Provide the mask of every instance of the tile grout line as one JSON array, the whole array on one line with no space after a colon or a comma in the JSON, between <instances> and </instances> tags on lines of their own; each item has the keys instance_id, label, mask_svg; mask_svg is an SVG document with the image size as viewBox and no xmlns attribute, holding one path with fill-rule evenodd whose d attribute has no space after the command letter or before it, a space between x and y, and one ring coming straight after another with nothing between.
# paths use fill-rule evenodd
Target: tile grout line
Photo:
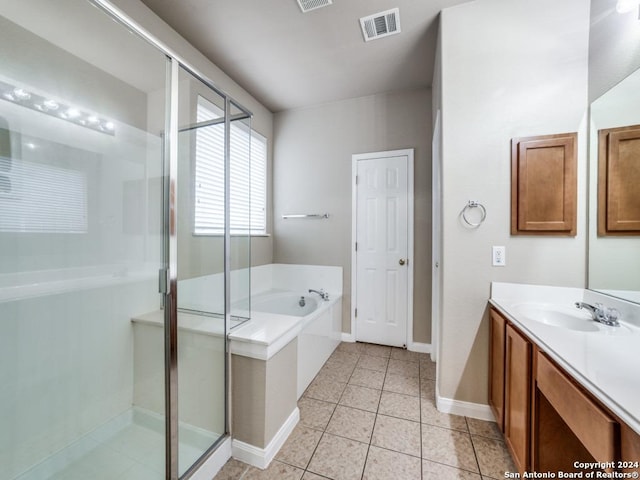
<instances>
[{"instance_id":1,"label":"tile grout line","mask_svg":"<svg viewBox=\"0 0 640 480\"><path fill-rule=\"evenodd\" d=\"M311 473L318 475L316 473L308 470L308 468L322 440L327 432L327 429L330 423L333 418L343 396L349 381L353 375L353 371L355 371L355 364L351 373L345 384L345 387L339 397L331 415L329 419L322 432L322 434L311 455L304 469L303 475L308 471ZM358 360L356 360L356 364L359 359L360 355L358 353ZM325 363L322 368L327 364Z\"/></svg>"},{"instance_id":2,"label":"tile grout line","mask_svg":"<svg viewBox=\"0 0 640 480\"><path fill-rule=\"evenodd\" d=\"M303 471L303 477L306 472L311 473L315 475L320 475L316 473L309 470L307 470L317 450L320 443L325 436L325 434L328 434L327 429L330 423L333 418L343 396L347 385L349 385L349 381L351 378L361 355L362 354L358 353L358 358L355 363L350 375L345 384L345 387L340 395L333 411L327 423L322 431L322 434L311 455ZM323 368L326 364L326 361L323 365ZM332 402L328 402L324 401L327 403L334 403ZM323 401L323 400L316 399L316 400ZM345 436L340 438L346 438ZM363 471L364 473L364 466ZM365 461L366 464L366 458Z\"/></svg>"},{"instance_id":3,"label":"tile grout line","mask_svg":"<svg viewBox=\"0 0 640 480\"><path fill-rule=\"evenodd\" d=\"M366 453L362 471L360 478L363 480L365 472L370 450L372 445L373 437L378 418L380 405L382 396L382 392L385 390L381 390L380 396L378 400L378 405L375 412L374 423L372 428L371 435L367 449L367 453ZM384 384L386 380L389 359L387 357L387 367L384 372L384 376L382 384L382 388L384 388Z\"/></svg>"},{"instance_id":4,"label":"tile grout line","mask_svg":"<svg viewBox=\"0 0 640 480\"><path fill-rule=\"evenodd\" d=\"M345 352L341 353L357 356L344 385L345 387L338 398L336 403L323 399L305 396L306 390L301 397L335 406L324 428L319 428L305 425L307 428L321 432L321 436L318 441L305 467L301 468L303 475L307 472L317 475L315 472L308 470L310 463L317 451L319 444L326 436L325 434L331 435L367 445L367 453L365 456L361 478L364 478L364 472L372 444L373 437L373 433L377 424L378 416L381 415L380 410L382 395L385 391L384 386L389 375L389 365L392 359L391 356L394 348L390 348L388 356L384 356L368 355L375 357L386 359L386 366L384 372L363 367L359 367L358 363L362 356L368 354L362 349L359 353ZM368 444L345 436L328 432L328 427L335 415L338 406L355 409L360 411L375 414L374 422ZM380 395L374 412L360 408L348 405L341 405L340 402L344 396L347 385L380 391ZM384 374L381 389L368 386L352 384L350 382L357 368L360 368L372 372L379 372ZM418 363L418 373L417 377L418 383L418 407L420 408L422 399L421 392L420 362L415 362L399 359L395 359L403 362L412 363ZM415 396L400 392L387 391L402 396L415 398ZM422 439L420 438L420 458L416 457L422 464ZM420 427L420 435L422 434L421 410L418 414ZM399 453L403 453L392 449L383 447L378 447L390 452ZM397 417L393 415L386 415L386 416L403 420L412 421L403 417ZM329 380L338 383L344 383L334 378ZM245 470L241 478L244 478L249 470ZM422 465L420 465L420 475L422 479ZM412 375L399 374L408 377L412 377ZM345 361L342 365L348 365ZM313 381L317 380L317 374ZM294 468L295 465L288 464ZM326 361L323 368L327 363Z\"/></svg>"},{"instance_id":5,"label":"tile grout line","mask_svg":"<svg viewBox=\"0 0 640 480\"><path fill-rule=\"evenodd\" d=\"M332 419L336 409L337 409L338 403L336 403L335 402L335 406L324 428L321 430L311 427L304 425L306 427L313 430L320 431L321 431L321 435L318 441L318 442L314 448L312 453L309 458L304 468L302 468L303 472L303 473L302 477L308 471L315 474L315 472L312 472L308 470L309 465L315 454L320 443L326 432L326 429L331 420ZM300 398L304 398L306 394L308 389L315 380L317 379L320 372L314 377L307 388L303 393ZM314 400L332 404L334 403L328 401L311 397L306 397ZM344 389L338 398L338 402L339 402L342 397L343 393L344 395ZM324 367L331 357L331 355L325 362L321 368L325 368ZM352 378L350 374L349 379ZM336 382L339 383L343 383L341 382ZM298 403L297 401L296 404ZM285 463L287 462L282 462Z\"/></svg>"},{"instance_id":6,"label":"tile grout line","mask_svg":"<svg viewBox=\"0 0 640 480\"><path fill-rule=\"evenodd\" d=\"M297 468L302 471L302 477L307 471L311 474L317 475L322 478L329 478L308 470L310 464L317 451L321 441L332 435L343 438L350 441L367 445L367 450L360 479L364 479L365 471L373 441L373 435L377 425L380 415L401 420L414 421L401 416L389 415L381 413L382 396L385 392L406 397L416 397L403 392L396 392L384 390L386 381L390 376L390 364L392 360L415 363L410 360L394 359L392 357L394 350L392 347L388 356L380 357L386 359L386 367L383 373L382 385L381 389L369 386L353 384L349 383L353 377L357 368L361 368L373 372L378 372L380 371L357 366L362 356L367 354L363 348L358 353L348 352L342 352L356 357L354 363L350 368L350 372L344 384L344 388L338 397L336 403L323 399L311 397L306 397L306 391L301 395L309 399L325 404L330 404L334 406L325 426L321 428L303 425L312 430L319 431L321 435L310 456L304 468L297 467L277 459L277 461ZM368 443L328 432L328 426L335 417L338 405L347 408L351 408L360 411L374 414L374 420L373 425ZM348 405L339 405L344 396L347 385L364 388L371 390L379 390L380 394L377 404L375 412ZM422 437L424 432L423 414L422 409L423 402L428 401L428 398L423 398L423 383L433 381L422 377L430 370L420 358L418 361L418 374L417 378L418 382L418 419L420 436L419 440L420 444L419 447L420 476L415 478L424 479L424 472L423 467L425 451ZM440 462L436 461L434 463L479 475L480 479L494 480L484 476L480 470L478 452L474 443L469 424L469 419L465 416L463 416L465 424L472 446L476 461L477 473ZM400 453L417 458L416 456L395 450L391 448L380 447L376 447L389 452ZM252 471L250 467L246 467L238 479L244 479ZM483 433L476 435L476 436L493 440L493 435ZM346 361L342 359L344 363L340 364L346 366L352 361ZM448 427L438 426L441 428L452 430L457 430ZM331 381L338 383L344 383L333 378ZM403 373L398 374L408 377L413 376ZM316 380L317 376L313 379Z\"/></svg>"},{"instance_id":7,"label":"tile grout line","mask_svg":"<svg viewBox=\"0 0 640 480\"><path fill-rule=\"evenodd\" d=\"M480 476L482 480L483 477L479 462L478 455L476 451L476 447L474 443L466 416L464 416L466 426L469 434L469 438L471 443L474 454L474 457L476 461L476 465Z\"/></svg>"},{"instance_id":8,"label":"tile grout line","mask_svg":"<svg viewBox=\"0 0 640 480\"><path fill-rule=\"evenodd\" d=\"M423 434L422 411L422 374L422 367L419 362L418 375L418 396L419 400L418 404L419 408L419 412L418 413L420 425L420 479L423 480L424 475L423 468L424 463L423 440Z\"/></svg>"}]
</instances>

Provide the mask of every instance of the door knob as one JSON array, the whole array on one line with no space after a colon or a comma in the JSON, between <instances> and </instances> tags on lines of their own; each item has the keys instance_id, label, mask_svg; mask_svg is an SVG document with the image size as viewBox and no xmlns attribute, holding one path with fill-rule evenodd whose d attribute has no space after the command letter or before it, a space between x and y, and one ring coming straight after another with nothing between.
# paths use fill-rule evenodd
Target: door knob
<instances>
[{"instance_id":1,"label":"door knob","mask_svg":"<svg viewBox=\"0 0 640 480\"><path fill-rule=\"evenodd\" d=\"M399 265L403 266L404 264L405 266L406 261L405 263L405 259L400 259L399 261Z\"/></svg>"}]
</instances>

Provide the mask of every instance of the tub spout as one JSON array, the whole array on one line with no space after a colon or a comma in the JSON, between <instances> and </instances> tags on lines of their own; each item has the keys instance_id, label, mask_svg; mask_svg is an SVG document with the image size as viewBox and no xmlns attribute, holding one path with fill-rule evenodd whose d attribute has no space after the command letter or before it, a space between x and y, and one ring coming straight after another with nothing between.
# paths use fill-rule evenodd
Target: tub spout
<instances>
[{"instance_id":1,"label":"tub spout","mask_svg":"<svg viewBox=\"0 0 640 480\"><path fill-rule=\"evenodd\" d=\"M309 293L315 293L319 295L323 300L328 301L329 299L329 294L322 289L319 290L309 289Z\"/></svg>"}]
</instances>

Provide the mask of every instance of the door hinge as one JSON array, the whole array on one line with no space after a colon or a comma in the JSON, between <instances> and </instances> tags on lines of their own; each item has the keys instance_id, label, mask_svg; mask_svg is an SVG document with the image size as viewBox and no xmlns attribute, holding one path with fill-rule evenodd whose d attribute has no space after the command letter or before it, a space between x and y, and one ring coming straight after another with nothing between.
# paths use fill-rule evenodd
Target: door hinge
<instances>
[{"instance_id":1,"label":"door hinge","mask_svg":"<svg viewBox=\"0 0 640 480\"><path fill-rule=\"evenodd\" d=\"M358 249L358 245L356 241L355 243L355 249L356 253Z\"/></svg>"},{"instance_id":2,"label":"door hinge","mask_svg":"<svg viewBox=\"0 0 640 480\"><path fill-rule=\"evenodd\" d=\"M169 288L168 288L170 284L169 279L169 273L168 269L160 269L159 272L159 284L158 282L159 293L166 294L170 293L169 292Z\"/></svg>"},{"instance_id":3,"label":"door hinge","mask_svg":"<svg viewBox=\"0 0 640 480\"><path fill-rule=\"evenodd\" d=\"M358 175L356 175L355 178L355 183L357 186L358 182Z\"/></svg>"},{"instance_id":4,"label":"door hinge","mask_svg":"<svg viewBox=\"0 0 640 480\"><path fill-rule=\"evenodd\" d=\"M357 308L355 308L355 317L357 317Z\"/></svg>"}]
</instances>

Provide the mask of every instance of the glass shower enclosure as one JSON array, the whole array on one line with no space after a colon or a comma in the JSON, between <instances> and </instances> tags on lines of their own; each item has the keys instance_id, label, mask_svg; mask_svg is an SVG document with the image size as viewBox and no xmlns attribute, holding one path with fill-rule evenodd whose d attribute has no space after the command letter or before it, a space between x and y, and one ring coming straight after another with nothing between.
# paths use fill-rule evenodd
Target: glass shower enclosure
<instances>
[{"instance_id":1,"label":"glass shower enclosure","mask_svg":"<svg viewBox=\"0 0 640 480\"><path fill-rule=\"evenodd\" d=\"M228 436L227 330L250 314L246 304L232 316L231 300L249 298L250 238L246 235L231 236L229 210L235 201L230 180L232 156L241 157L244 143L230 140L241 131L250 135L250 113L104 0L0 0L0 351L0 480L71 479L176 479L189 477ZM221 192L222 210L198 209L198 171L208 171L209 187ZM216 232L199 233L198 224L206 220L220 225ZM183 286L199 281L197 294Z\"/></svg>"}]
</instances>

